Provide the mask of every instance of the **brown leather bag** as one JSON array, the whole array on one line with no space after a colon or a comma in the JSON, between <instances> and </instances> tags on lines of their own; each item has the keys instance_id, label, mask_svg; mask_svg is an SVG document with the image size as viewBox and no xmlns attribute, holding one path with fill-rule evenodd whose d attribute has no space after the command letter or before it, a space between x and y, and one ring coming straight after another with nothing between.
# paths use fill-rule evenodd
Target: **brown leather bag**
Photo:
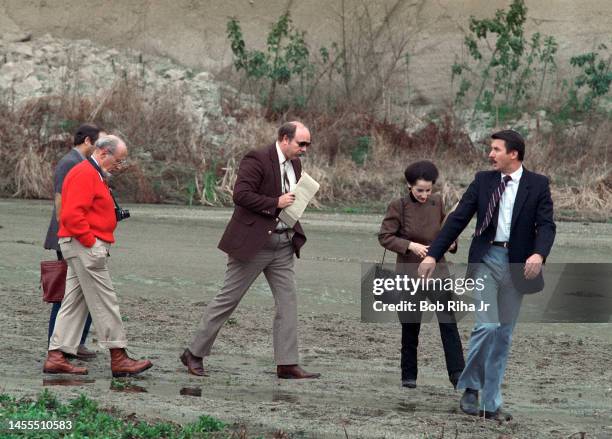
<instances>
[{"instance_id":1,"label":"brown leather bag","mask_svg":"<svg viewBox=\"0 0 612 439\"><path fill-rule=\"evenodd\" d=\"M51 261L41 261L41 284L43 291L43 301L48 302L61 302L64 296L67 271L67 264L65 260L55 260Z\"/></svg>"}]
</instances>

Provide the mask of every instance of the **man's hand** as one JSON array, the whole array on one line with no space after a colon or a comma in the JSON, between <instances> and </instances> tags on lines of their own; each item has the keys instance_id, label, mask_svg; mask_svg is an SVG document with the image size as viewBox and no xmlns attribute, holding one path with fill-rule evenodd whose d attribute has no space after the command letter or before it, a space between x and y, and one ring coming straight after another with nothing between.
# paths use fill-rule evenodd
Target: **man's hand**
<instances>
[{"instance_id":1,"label":"man's hand","mask_svg":"<svg viewBox=\"0 0 612 439\"><path fill-rule=\"evenodd\" d=\"M534 278L540 273L542 266L543 261L543 257L536 253L529 257L526 261L525 265L524 274L525 278L529 280Z\"/></svg>"},{"instance_id":2,"label":"man's hand","mask_svg":"<svg viewBox=\"0 0 612 439\"><path fill-rule=\"evenodd\" d=\"M419 264L418 271L418 275L427 279L432 275L434 271L436 266L436 259L430 256L426 256L423 261Z\"/></svg>"},{"instance_id":3,"label":"man's hand","mask_svg":"<svg viewBox=\"0 0 612 439\"><path fill-rule=\"evenodd\" d=\"M424 258L427 254L427 253L429 246L426 246L415 242L411 242L409 245L408 250L410 251L421 258Z\"/></svg>"},{"instance_id":4,"label":"man's hand","mask_svg":"<svg viewBox=\"0 0 612 439\"><path fill-rule=\"evenodd\" d=\"M456 251L457 247L457 241L453 241L453 242L450 246L448 250L448 251L452 252Z\"/></svg>"},{"instance_id":5,"label":"man's hand","mask_svg":"<svg viewBox=\"0 0 612 439\"><path fill-rule=\"evenodd\" d=\"M282 209L293 204L295 200L295 194L291 192L289 192L279 197L277 205L277 207Z\"/></svg>"}]
</instances>

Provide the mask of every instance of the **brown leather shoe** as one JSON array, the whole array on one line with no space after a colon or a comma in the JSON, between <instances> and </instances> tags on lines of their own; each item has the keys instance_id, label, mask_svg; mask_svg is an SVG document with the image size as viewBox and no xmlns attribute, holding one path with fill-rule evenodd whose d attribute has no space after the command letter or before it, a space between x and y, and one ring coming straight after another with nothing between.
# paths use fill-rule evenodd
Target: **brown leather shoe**
<instances>
[{"instance_id":1,"label":"brown leather shoe","mask_svg":"<svg viewBox=\"0 0 612 439\"><path fill-rule=\"evenodd\" d=\"M130 358L126 353L124 348L117 348L113 349L110 349L111 359L111 369L113 377L127 377L136 375L152 367L151 361L147 360L135 360Z\"/></svg>"},{"instance_id":2,"label":"brown leather shoe","mask_svg":"<svg viewBox=\"0 0 612 439\"><path fill-rule=\"evenodd\" d=\"M298 365L277 365L277 374L278 378L287 379L313 379L318 378L322 375L319 373L311 373L307 372Z\"/></svg>"},{"instance_id":3,"label":"brown leather shoe","mask_svg":"<svg viewBox=\"0 0 612 439\"><path fill-rule=\"evenodd\" d=\"M203 367L203 361L202 357L198 357L192 354L189 349L186 349L180 357L181 362L188 368L188 372L194 375L199 376L205 376L205 371Z\"/></svg>"},{"instance_id":4,"label":"brown leather shoe","mask_svg":"<svg viewBox=\"0 0 612 439\"><path fill-rule=\"evenodd\" d=\"M43 372L50 374L71 374L84 375L88 374L87 368L79 367L72 365L64 356L63 352L59 350L50 350L43 367Z\"/></svg>"},{"instance_id":5,"label":"brown leather shoe","mask_svg":"<svg viewBox=\"0 0 612 439\"><path fill-rule=\"evenodd\" d=\"M85 345L79 345L76 355L69 354L65 354L65 357L70 359L74 358L78 359L82 361L89 361L94 359L97 357L97 353L88 349Z\"/></svg>"}]
</instances>

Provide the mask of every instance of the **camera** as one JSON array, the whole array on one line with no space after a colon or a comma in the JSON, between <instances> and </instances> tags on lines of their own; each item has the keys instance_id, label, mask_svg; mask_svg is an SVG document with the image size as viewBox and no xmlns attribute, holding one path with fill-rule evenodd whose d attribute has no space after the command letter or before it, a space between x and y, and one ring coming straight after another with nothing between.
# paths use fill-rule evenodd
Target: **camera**
<instances>
[{"instance_id":1,"label":"camera","mask_svg":"<svg viewBox=\"0 0 612 439\"><path fill-rule=\"evenodd\" d=\"M110 194L113 200L115 208L115 211L116 221L119 222L125 219L130 218L130 213L128 209L122 209L119 205L114 195L112 190L111 189Z\"/></svg>"},{"instance_id":2,"label":"camera","mask_svg":"<svg viewBox=\"0 0 612 439\"><path fill-rule=\"evenodd\" d=\"M123 209L117 206L115 209L116 218L117 222L121 221L125 219L130 218L130 213L128 209Z\"/></svg>"}]
</instances>

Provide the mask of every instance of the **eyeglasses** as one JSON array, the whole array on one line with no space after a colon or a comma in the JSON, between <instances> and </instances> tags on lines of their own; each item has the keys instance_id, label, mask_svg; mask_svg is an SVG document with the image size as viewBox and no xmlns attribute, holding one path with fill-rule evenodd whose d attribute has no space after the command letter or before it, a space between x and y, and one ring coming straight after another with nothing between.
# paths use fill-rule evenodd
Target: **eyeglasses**
<instances>
[{"instance_id":1,"label":"eyeglasses","mask_svg":"<svg viewBox=\"0 0 612 439\"><path fill-rule=\"evenodd\" d=\"M113 153L112 155L114 159L115 157L115 161L116 165L121 166L123 166L127 164L128 159L126 158L120 160L116 158L116 157Z\"/></svg>"},{"instance_id":2,"label":"eyeglasses","mask_svg":"<svg viewBox=\"0 0 612 439\"><path fill-rule=\"evenodd\" d=\"M311 144L311 142L303 141L301 142L297 142L299 147L309 147Z\"/></svg>"}]
</instances>

